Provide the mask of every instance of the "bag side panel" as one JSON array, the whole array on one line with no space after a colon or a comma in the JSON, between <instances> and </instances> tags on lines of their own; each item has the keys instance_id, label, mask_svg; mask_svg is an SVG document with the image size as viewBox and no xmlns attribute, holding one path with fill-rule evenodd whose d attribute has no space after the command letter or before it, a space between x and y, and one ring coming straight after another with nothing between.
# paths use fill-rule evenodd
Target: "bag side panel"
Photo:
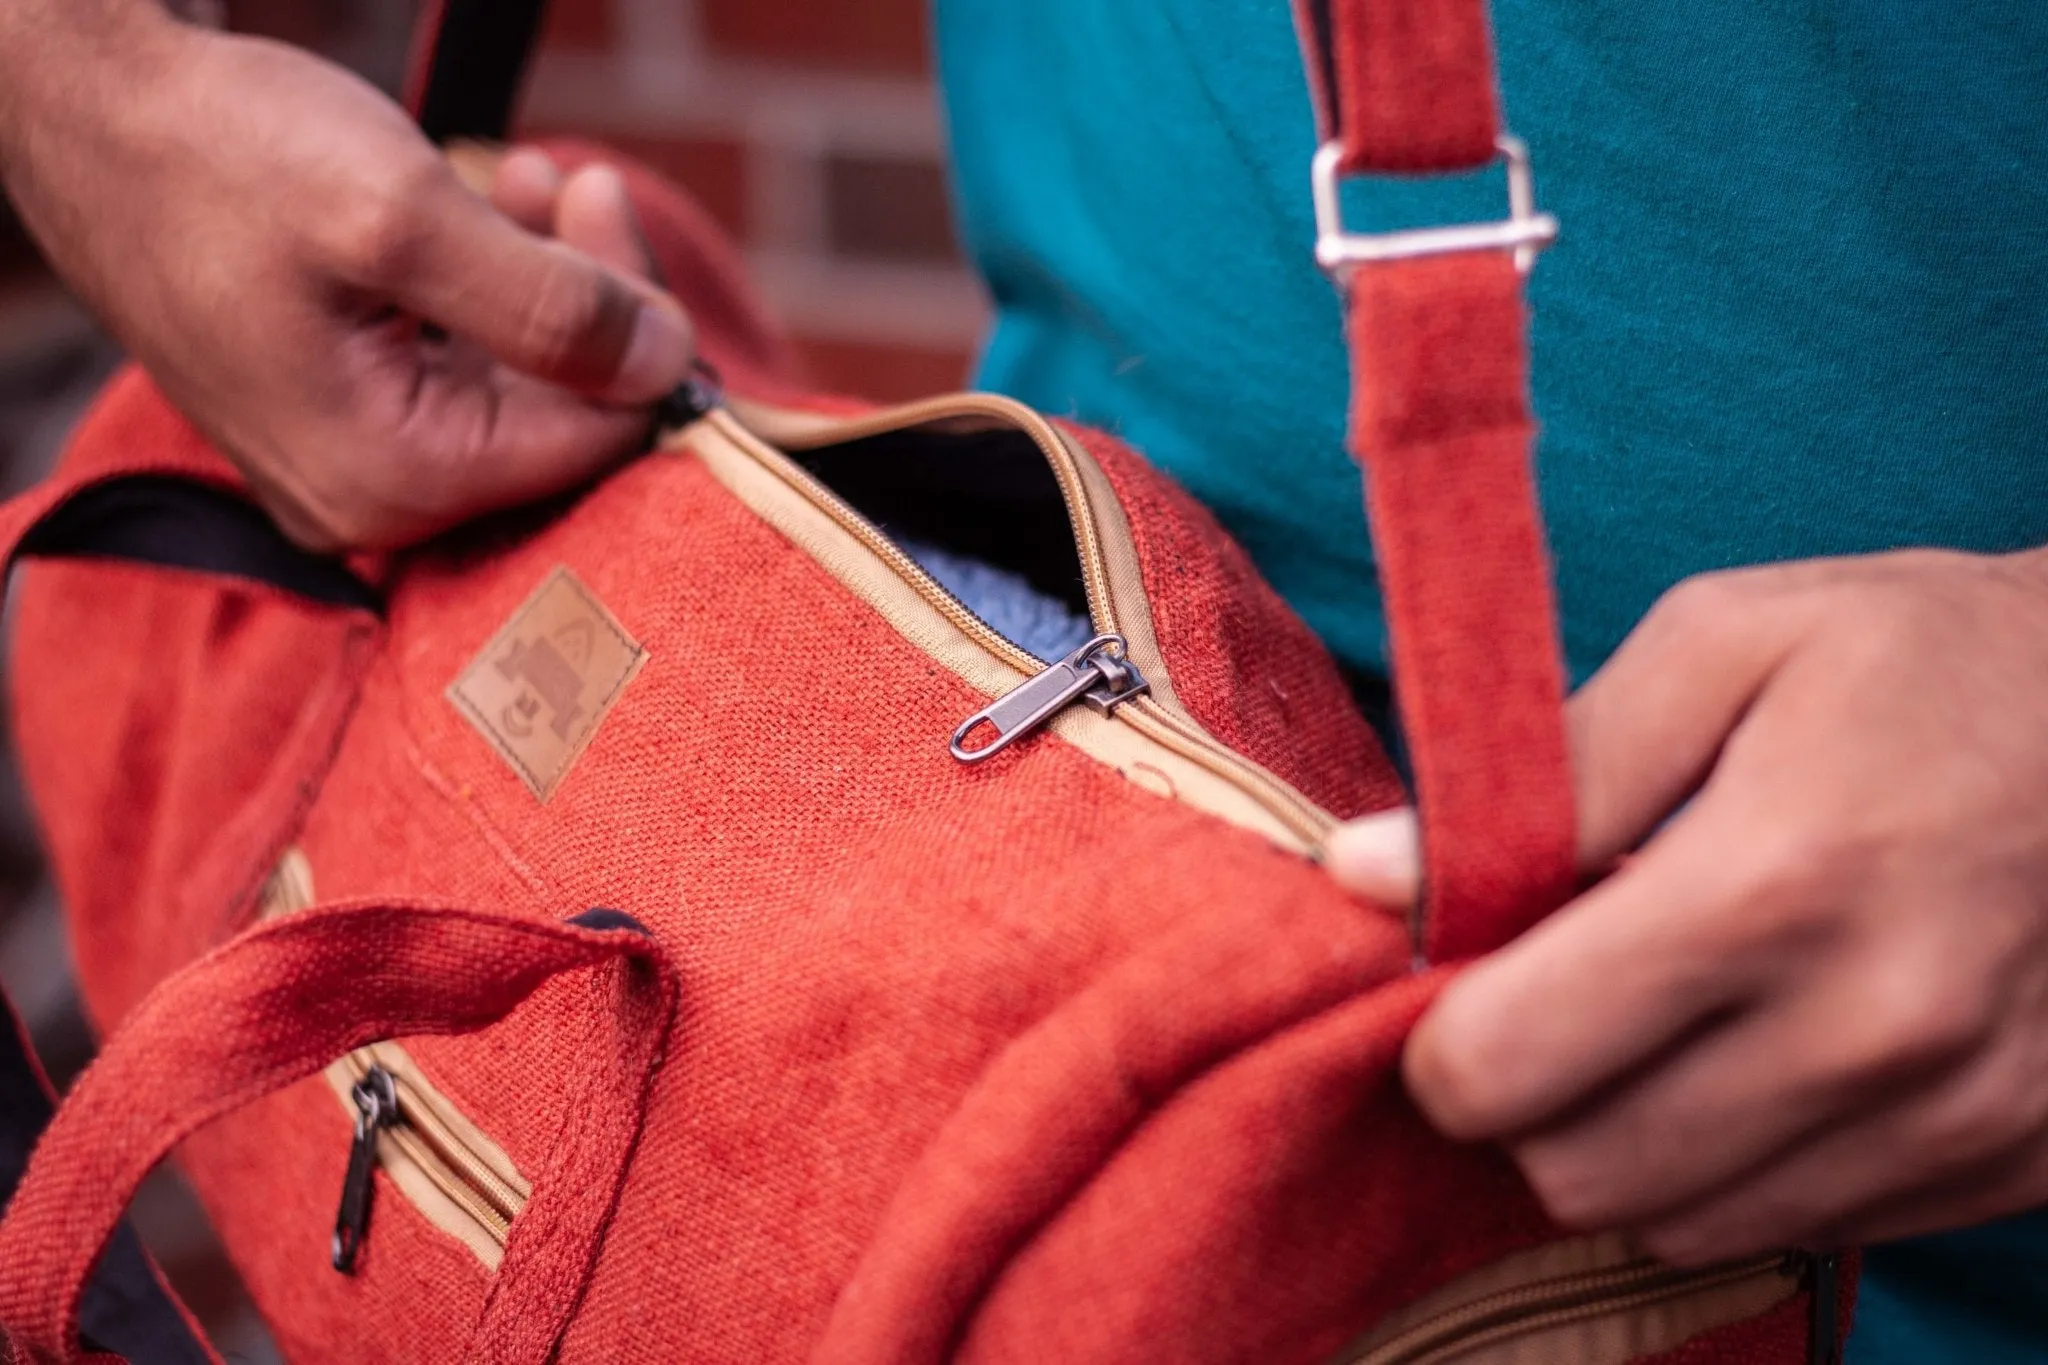
<instances>
[{"instance_id":1,"label":"bag side panel","mask_svg":"<svg viewBox=\"0 0 2048 1365\"><path fill-rule=\"evenodd\" d=\"M99 1027L108 1029L150 985L230 932L275 860L271 850L302 812L305 789L316 780L325 729L336 728L346 707L337 692L351 643L364 624L265 592L193 574L113 563L42 563L21 574L9 676L23 769L67 913L84 997Z\"/></svg>"}]
</instances>

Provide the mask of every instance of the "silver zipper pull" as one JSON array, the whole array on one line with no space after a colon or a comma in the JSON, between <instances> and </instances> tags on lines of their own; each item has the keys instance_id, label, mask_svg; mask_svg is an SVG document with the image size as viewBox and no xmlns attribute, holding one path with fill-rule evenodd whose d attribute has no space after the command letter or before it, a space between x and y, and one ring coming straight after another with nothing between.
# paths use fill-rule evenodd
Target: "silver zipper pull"
<instances>
[{"instance_id":1,"label":"silver zipper pull","mask_svg":"<svg viewBox=\"0 0 2048 1365\"><path fill-rule=\"evenodd\" d=\"M969 764L984 761L1041 726L1079 699L1106 715L1124 702L1149 691L1149 684L1128 660L1126 640L1113 633L1097 636L968 718L953 734L949 748L955 759ZM966 740L984 725L994 731L994 739L979 748L965 748Z\"/></svg>"},{"instance_id":2,"label":"silver zipper pull","mask_svg":"<svg viewBox=\"0 0 2048 1365\"><path fill-rule=\"evenodd\" d=\"M394 1078L383 1067L375 1066L351 1088L351 1098L358 1112L330 1252L333 1269L351 1275L369 1221L378 1134L398 1120L398 1107Z\"/></svg>"}]
</instances>

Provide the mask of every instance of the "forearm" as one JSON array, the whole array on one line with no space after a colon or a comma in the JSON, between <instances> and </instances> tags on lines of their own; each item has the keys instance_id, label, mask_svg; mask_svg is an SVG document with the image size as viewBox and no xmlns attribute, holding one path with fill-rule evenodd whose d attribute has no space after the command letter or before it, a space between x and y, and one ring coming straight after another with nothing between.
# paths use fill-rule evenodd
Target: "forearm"
<instances>
[{"instance_id":1,"label":"forearm","mask_svg":"<svg viewBox=\"0 0 2048 1365\"><path fill-rule=\"evenodd\" d=\"M160 0L0 0L0 175L10 183L49 156L84 146L116 127L144 125L137 107L154 83L150 77L165 70L177 41L191 32L169 15Z\"/></svg>"}]
</instances>

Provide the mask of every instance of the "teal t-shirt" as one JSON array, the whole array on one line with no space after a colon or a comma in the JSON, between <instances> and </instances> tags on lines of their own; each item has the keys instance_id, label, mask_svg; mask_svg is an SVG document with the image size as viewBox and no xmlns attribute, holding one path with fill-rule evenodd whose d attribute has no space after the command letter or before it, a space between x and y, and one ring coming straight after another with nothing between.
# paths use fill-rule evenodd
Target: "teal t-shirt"
<instances>
[{"instance_id":1,"label":"teal t-shirt","mask_svg":"<svg viewBox=\"0 0 2048 1365\"><path fill-rule=\"evenodd\" d=\"M1932 544L1995 551L2048 543L2048 5L2031 0L1742 0L1674 6L1605 0L1494 0L1506 115L1533 148L1540 196L1564 229L1530 281L1539 472L1573 674L1594 670L1662 591L1692 573L1746 563ZM1212 507L1338 655L1367 668L1383 660L1383 626L1356 473L1341 446L1348 371L1335 295L1312 263L1307 169L1315 135L1285 0L937 0L939 41L964 238L999 307L980 380L1040 406L1118 430ZM2048 1214L1874 1252L1850 1356L1855 1364L2048 1360ZM1351 222L1368 227L1500 217L1503 191L1496 173L1451 183L1360 182L1347 191Z\"/></svg>"}]
</instances>

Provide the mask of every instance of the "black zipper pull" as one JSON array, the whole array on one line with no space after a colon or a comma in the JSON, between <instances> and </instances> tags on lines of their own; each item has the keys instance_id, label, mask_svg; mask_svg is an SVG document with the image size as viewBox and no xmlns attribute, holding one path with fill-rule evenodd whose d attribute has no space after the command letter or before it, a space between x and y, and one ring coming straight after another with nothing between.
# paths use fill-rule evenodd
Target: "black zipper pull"
<instances>
[{"instance_id":1,"label":"black zipper pull","mask_svg":"<svg viewBox=\"0 0 2048 1365\"><path fill-rule=\"evenodd\" d=\"M351 1275L369 1222L378 1134L396 1122L398 1114L394 1077L381 1066L375 1066L351 1088L351 1098L358 1112L330 1250L333 1269Z\"/></svg>"},{"instance_id":2,"label":"black zipper pull","mask_svg":"<svg viewBox=\"0 0 2048 1365\"><path fill-rule=\"evenodd\" d=\"M655 410L657 432L678 430L698 420L720 405L723 400L722 384L719 375L708 363L700 359L694 363L691 371L677 387L657 403Z\"/></svg>"},{"instance_id":3,"label":"black zipper pull","mask_svg":"<svg viewBox=\"0 0 2048 1365\"><path fill-rule=\"evenodd\" d=\"M1833 1252L1808 1256L1809 1330L1809 1360L1812 1365L1841 1365L1841 1342L1839 1332L1839 1284L1841 1272L1841 1255Z\"/></svg>"}]
</instances>

